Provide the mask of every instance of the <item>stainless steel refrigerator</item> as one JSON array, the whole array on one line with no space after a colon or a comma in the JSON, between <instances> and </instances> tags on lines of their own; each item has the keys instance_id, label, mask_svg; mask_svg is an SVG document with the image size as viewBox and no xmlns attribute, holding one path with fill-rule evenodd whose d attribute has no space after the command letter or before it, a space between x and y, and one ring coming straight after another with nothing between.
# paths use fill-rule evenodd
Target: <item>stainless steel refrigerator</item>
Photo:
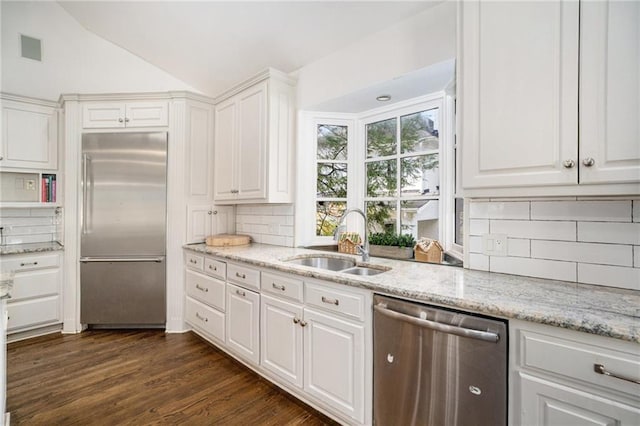
<instances>
[{"instance_id":1,"label":"stainless steel refrigerator","mask_svg":"<svg viewBox=\"0 0 640 426\"><path fill-rule=\"evenodd\" d=\"M146 133L100 133L84 134L82 138L82 201L80 266L81 280L81 323L91 326L122 327L165 326L166 318L166 196L167 134L158 132Z\"/></svg>"}]
</instances>

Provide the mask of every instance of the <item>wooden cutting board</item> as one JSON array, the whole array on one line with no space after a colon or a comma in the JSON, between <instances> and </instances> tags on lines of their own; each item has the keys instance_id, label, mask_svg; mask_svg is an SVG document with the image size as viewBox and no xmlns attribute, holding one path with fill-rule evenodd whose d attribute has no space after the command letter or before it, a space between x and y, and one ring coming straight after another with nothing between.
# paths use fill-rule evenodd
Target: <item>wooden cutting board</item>
<instances>
[{"instance_id":1,"label":"wooden cutting board","mask_svg":"<svg viewBox=\"0 0 640 426\"><path fill-rule=\"evenodd\" d=\"M251 238L247 235L229 234L216 234L218 235L213 235L206 238L206 245L209 246L219 247L247 245L251 242Z\"/></svg>"}]
</instances>

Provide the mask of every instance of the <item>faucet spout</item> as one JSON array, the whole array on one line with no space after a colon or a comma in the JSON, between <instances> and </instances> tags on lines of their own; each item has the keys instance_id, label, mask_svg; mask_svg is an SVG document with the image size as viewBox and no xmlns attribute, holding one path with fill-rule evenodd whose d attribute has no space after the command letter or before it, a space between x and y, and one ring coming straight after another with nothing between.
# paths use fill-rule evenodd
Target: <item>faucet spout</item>
<instances>
[{"instance_id":1,"label":"faucet spout","mask_svg":"<svg viewBox=\"0 0 640 426\"><path fill-rule=\"evenodd\" d=\"M361 209L353 208L345 211L345 212L340 219L338 225L334 234L334 240L337 240L338 234L344 230L343 222L350 213L357 213L363 217L364 221L364 238L362 246L357 246L362 256L362 262L368 262L370 257L369 254L368 226L367 217Z\"/></svg>"}]
</instances>

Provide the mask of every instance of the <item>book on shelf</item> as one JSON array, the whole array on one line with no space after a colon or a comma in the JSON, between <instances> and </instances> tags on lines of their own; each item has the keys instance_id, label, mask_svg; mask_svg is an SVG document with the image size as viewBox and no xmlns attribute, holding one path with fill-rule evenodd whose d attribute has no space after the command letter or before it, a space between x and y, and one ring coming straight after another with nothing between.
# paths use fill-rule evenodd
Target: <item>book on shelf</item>
<instances>
[{"instance_id":1,"label":"book on shelf","mask_svg":"<svg viewBox=\"0 0 640 426\"><path fill-rule=\"evenodd\" d=\"M41 190L42 194L41 201L46 203L55 202L56 200L56 192L57 188L56 179L56 175L50 174L42 174Z\"/></svg>"}]
</instances>

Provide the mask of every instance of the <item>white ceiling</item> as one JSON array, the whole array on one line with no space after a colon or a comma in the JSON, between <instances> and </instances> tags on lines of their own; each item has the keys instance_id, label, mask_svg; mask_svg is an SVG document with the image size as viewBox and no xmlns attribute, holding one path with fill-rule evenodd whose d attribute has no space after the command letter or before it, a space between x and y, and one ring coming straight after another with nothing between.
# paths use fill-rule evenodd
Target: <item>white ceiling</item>
<instances>
[{"instance_id":1,"label":"white ceiling","mask_svg":"<svg viewBox=\"0 0 640 426\"><path fill-rule=\"evenodd\" d=\"M292 2L270 1L253 2L237 1L224 2L214 1L189 2L183 1L150 2L90 1L65 1L59 2L79 23L92 32L144 59L210 96L216 96L234 84L245 79L270 66L285 72L292 72L357 40L394 24L437 4L443 0L420 1L378 1L374 2L352 1L298 1Z\"/></svg>"}]
</instances>

